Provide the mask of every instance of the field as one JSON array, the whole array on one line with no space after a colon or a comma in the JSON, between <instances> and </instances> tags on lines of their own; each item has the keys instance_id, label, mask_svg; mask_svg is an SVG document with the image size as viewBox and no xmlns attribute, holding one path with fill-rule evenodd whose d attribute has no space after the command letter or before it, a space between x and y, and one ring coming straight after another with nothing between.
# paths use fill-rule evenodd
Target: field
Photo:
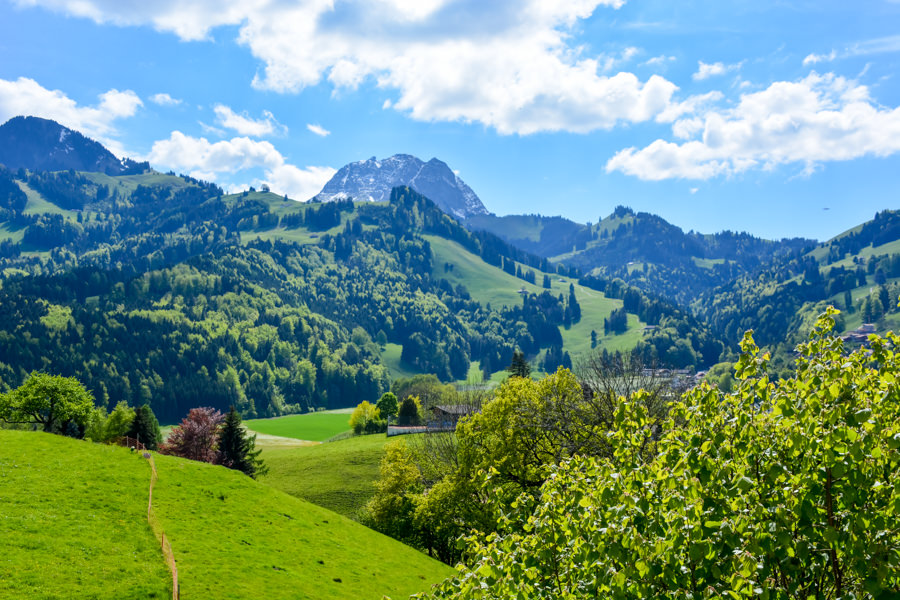
<instances>
[{"instance_id":1,"label":"field","mask_svg":"<svg viewBox=\"0 0 900 600\"><path fill-rule=\"evenodd\" d=\"M398 599L425 589L453 573L451 569L406 546L367 529L343 517L221 467L157 455L159 480L154 491L154 508L172 544L178 566L182 598L255 598L380 599L383 594ZM3 518L0 533L6 544L0 564L0 597L31 598L171 598L170 578L146 520L147 488L150 470L145 460L123 448L102 446L43 433L0 431Z\"/></svg>"},{"instance_id":2,"label":"field","mask_svg":"<svg viewBox=\"0 0 900 600\"><path fill-rule=\"evenodd\" d=\"M0 564L0 598L171 598L171 581L155 539L146 521L147 493L150 472L145 460L121 448L97 445L42 433L0 430L0 536L4 546Z\"/></svg>"},{"instance_id":3,"label":"field","mask_svg":"<svg viewBox=\"0 0 900 600\"><path fill-rule=\"evenodd\" d=\"M380 460L384 453L384 447L388 440L385 435L366 435L312 446L296 448L280 448L260 443L263 450L262 456L270 472L259 481L291 495L329 509L354 519L374 492L374 482L378 476Z\"/></svg>"},{"instance_id":4,"label":"field","mask_svg":"<svg viewBox=\"0 0 900 600\"><path fill-rule=\"evenodd\" d=\"M383 363L389 370L391 379L406 378L413 376L419 372L415 368L401 362L402 346L399 344L386 343L381 352L381 359Z\"/></svg>"},{"instance_id":5,"label":"field","mask_svg":"<svg viewBox=\"0 0 900 600\"><path fill-rule=\"evenodd\" d=\"M482 261L479 257L469 252L457 243L435 236L425 236L430 243L434 257L433 275L436 279L445 278L453 284L462 283L474 299L484 303L491 303L492 307L509 306L522 303L520 289L539 294L545 291L541 286L543 274L535 270L537 285L530 284ZM644 324L634 315L628 315L628 331L619 335L604 335L603 323L612 311L622 306L622 301L608 298L600 292L582 286L570 278L551 274L551 293L568 295L570 284L574 284L576 297L581 307L582 319L567 329L560 328L565 348L574 362L591 352L591 331L597 331L598 347L613 351L631 349L642 337ZM452 271L444 272L444 263L454 264ZM523 271L530 267L523 267Z\"/></svg>"},{"instance_id":6,"label":"field","mask_svg":"<svg viewBox=\"0 0 900 600\"><path fill-rule=\"evenodd\" d=\"M349 414L345 411L340 412L329 411L286 416L268 419L254 419L244 421L244 425L250 430L265 434L301 440L318 441L323 441L350 429L349 424Z\"/></svg>"}]
</instances>

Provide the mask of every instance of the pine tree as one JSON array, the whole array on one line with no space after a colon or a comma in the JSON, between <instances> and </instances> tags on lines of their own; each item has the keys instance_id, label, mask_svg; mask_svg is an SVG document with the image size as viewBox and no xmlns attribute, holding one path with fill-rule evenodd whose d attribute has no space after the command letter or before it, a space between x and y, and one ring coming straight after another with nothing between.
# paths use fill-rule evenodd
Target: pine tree
<instances>
[{"instance_id":1,"label":"pine tree","mask_svg":"<svg viewBox=\"0 0 900 600\"><path fill-rule=\"evenodd\" d=\"M514 352L511 364L506 370L510 372L510 377L521 377L526 378L530 376L531 369L530 366L526 360L523 353L518 350Z\"/></svg>"},{"instance_id":2,"label":"pine tree","mask_svg":"<svg viewBox=\"0 0 900 600\"><path fill-rule=\"evenodd\" d=\"M262 450L255 447L256 436L247 434L241 423L241 416L232 405L219 434L217 463L232 469L241 471L252 478L265 474L268 470L259 456Z\"/></svg>"},{"instance_id":3,"label":"pine tree","mask_svg":"<svg viewBox=\"0 0 900 600\"><path fill-rule=\"evenodd\" d=\"M147 403L135 410L135 415L130 427L125 436L134 438L145 445L149 450L157 450L162 440L159 424L157 419L151 408Z\"/></svg>"}]
</instances>

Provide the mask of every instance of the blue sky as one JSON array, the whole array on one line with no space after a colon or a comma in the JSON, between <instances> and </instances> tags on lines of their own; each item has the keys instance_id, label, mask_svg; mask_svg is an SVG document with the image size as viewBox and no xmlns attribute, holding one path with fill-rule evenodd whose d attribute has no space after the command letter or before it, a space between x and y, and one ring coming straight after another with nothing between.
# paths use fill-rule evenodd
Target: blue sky
<instances>
[{"instance_id":1,"label":"blue sky","mask_svg":"<svg viewBox=\"0 0 900 600\"><path fill-rule=\"evenodd\" d=\"M150 160L155 168L193 174L233 190L263 183L300 200L313 196L335 170L347 162L402 153L445 160L471 186L493 213L561 214L578 221L595 221L620 204L659 214L688 231L742 230L766 237L802 236L826 239L897 204L900 184L900 1L838 2L575 0L299 0L155 0L0 0L0 122L21 113L53 118L106 144L117 154Z\"/></svg>"}]
</instances>

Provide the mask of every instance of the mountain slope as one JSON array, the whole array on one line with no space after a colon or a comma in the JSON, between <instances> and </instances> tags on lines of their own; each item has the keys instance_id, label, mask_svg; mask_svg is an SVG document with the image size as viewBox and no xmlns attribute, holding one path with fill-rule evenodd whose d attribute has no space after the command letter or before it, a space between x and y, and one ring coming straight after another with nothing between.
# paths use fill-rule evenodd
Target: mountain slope
<instances>
[{"instance_id":1,"label":"mountain slope","mask_svg":"<svg viewBox=\"0 0 900 600\"><path fill-rule=\"evenodd\" d=\"M478 197L443 161L433 158L426 163L411 155L399 154L378 161L374 156L368 160L351 163L342 167L313 199L324 202L351 198L358 201L387 201L394 187L407 186L428 197L443 211L460 219L489 213Z\"/></svg>"},{"instance_id":2,"label":"mountain slope","mask_svg":"<svg viewBox=\"0 0 900 600\"><path fill-rule=\"evenodd\" d=\"M380 599L384 594L399 599L423 590L451 574L453 570L418 552L336 514L285 494L223 467L156 455L159 477L153 496L154 508L172 545L178 567L182 597L227 599L260 598ZM129 450L35 432L0 431L0 464L4 473L2 534L6 544L0 568L0 596L22 598L164 598L170 594L171 579L145 517L150 468L144 459Z\"/></svg>"},{"instance_id":3,"label":"mountain slope","mask_svg":"<svg viewBox=\"0 0 900 600\"><path fill-rule=\"evenodd\" d=\"M30 170L60 171L72 169L78 171L100 172L110 175L120 175L130 172L139 172L149 167L146 163L140 164L126 159L122 162L101 144L54 121L35 117L24 117L20 116L10 119L0 127L0 163L11 169L24 168Z\"/></svg>"},{"instance_id":4,"label":"mountain slope","mask_svg":"<svg viewBox=\"0 0 900 600\"><path fill-rule=\"evenodd\" d=\"M814 241L802 239L764 240L745 233L725 232L709 235L687 232L656 215L634 211L619 205L612 214L595 224L578 224L560 217L545 217L534 215L496 217L492 215L475 217L466 223L470 228L491 231L513 245L547 258L556 263L576 268L583 273L610 279L618 278L645 291L685 304L691 302L702 292L721 285L768 262L813 246Z\"/></svg>"}]
</instances>

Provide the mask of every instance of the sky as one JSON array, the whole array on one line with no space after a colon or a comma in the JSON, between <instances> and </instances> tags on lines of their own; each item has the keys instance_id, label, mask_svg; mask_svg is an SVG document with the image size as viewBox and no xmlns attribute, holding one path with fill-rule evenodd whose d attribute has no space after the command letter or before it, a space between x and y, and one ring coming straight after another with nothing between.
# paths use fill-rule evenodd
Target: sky
<instances>
[{"instance_id":1,"label":"sky","mask_svg":"<svg viewBox=\"0 0 900 600\"><path fill-rule=\"evenodd\" d=\"M842 1L490 0L0 0L0 123L21 113L54 119L101 142L119 156L149 161L158 170L189 174L235 191L263 184L300 201L312 197L344 163L401 153L440 159L450 165L493 213L561 215L580 222L595 222L621 205L657 214L684 229L708 233L731 229L769 238L800 236L825 240L900 202L900 0Z\"/></svg>"}]
</instances>

